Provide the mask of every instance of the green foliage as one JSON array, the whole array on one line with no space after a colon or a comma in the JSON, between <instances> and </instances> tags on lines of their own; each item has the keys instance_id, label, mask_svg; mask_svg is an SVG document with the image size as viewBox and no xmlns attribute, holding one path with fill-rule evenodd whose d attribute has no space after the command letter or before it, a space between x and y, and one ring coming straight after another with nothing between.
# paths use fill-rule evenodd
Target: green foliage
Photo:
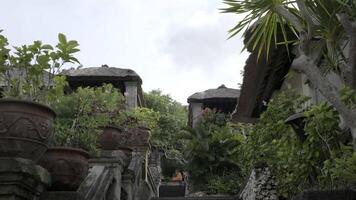
<instances>
[{"instance_id":1,"label":"green foliage","mask_svg":"<svg viewBox=\"0 0 356 200\"><path fill-rule=\"evenodd\" d=\"M60 146L66 146L82 148L92 153L96 153L96 139L98 134L103 130L99 127L105 126L112 122L113 118L118 115L123 106L124 99L120 92L111 85L103 85L105 86L94 88L79 88L71 94L58 96L57 101L53 103L53 108L57 113L57 117L55 123L55 133L53 139L53 145Z\"/></svg>"},{"instance_id":2,"label":"green foliage","mask_svg":"<svg viewBox=\"0 0 356 200\"><path fill-rule=\"evenodd\" d=\"M153 90L149 92L144 94L144 97L146 102L146 106L151 109L160 114L156 127L152 130L152 134L151 143L156 147L164 151L165 155L168 159L176 159L179 163L183 162L183 158L182 151L185 145L183 141L179 139L181 136L181 130L186 126L187 122L187 112L186 108L176 101L172 99L169 95L165 95L159 90Z\"/></svg>"},{"instance_id":3,"label":"green foliage","mask_svg":"<svg viewBox=\"0 0 356 200\"><path fill-rule=\"evenodd\" d=\"M0 34L0 81L5 83L6 87L4 88L3 95L8 98L12 98L35 101L49 104L57 96L61 95L66 84L65 78L57 77L55 76L65 64L72 63L79 63L79 61L72 55L79 51L77 42L73 40L67 41L66 37L62 34L58 34L59 43L54 47L48 44L44 44L40 41L35 41L30 45L23 45L10 50L7 38Z\"/></svg>"},{"instance_id":4,"label":"green foliage","mask_svg":"<svg viewBox=\"0 0 356 200\"><path fill-rule=\"evenodd\" d=\"M202 119L199 121L194 129L190 129L186 136L187 144L185 151L185 158L187 161L186 168L191 176L192 181L195 189L204 189L208 188L210 192L217 193L234 193L238 190L241 179L229 179L227 174L237 173L236 177L240 175L240 167L237 163L239 146L243 140L243 136L238 132L236 130L232 124L223 119L223 114L215 112L209 109L205 109L202 115Z\"/></svg>"},{"instance_id":5,"label":"green foliage","mask_svg":"<svg viewBox=\"0 0 356 200\"><path fill-rule=\"evenodd\" d=\"M236 172L225 172L225 174L221 175L212 175L207 178L207 182L206 187L207 188L209 193L216 194L236 194L238 193L240 188L243 181L241 177L241 175Z\"/></svg>"},{"instance_id":6,"label":"green foliage","mask_svg":"<svg viewBox=\"0 0 356 200\"><path fill-rule=\"evenodd\" d=\"M331 168L330 166L331 176L335 179L340 180L343 182L341 183L352 185L356 183L356 154L354 151L352 154L343 158L337 158L336 157L335 162ZM350 149L349 150L351 153Z\"/></svg>"},{"instance_id":7,"label":"green foliage","mask_svg":"<svg viewBox=\"0 0 356 200\"><path fill-rule=\"evenodd\" d=\"M277 6L283 6L287 9L292 13L294 12L292 1L284 0L260 0L256 1L238 0L224 0L223 2L229 7L222 9L224 13L229 13L244 14L245 16L238 24L229 31L232 37L244 30L243 35L249 37L245 45L253 50L258 49L258 56L259 58L262 52L266 52L268 57L271 47L278 43L289 44L287 43L295 42L288 37L288 33L293 31L293 26L285 26L286 20L277 14L274 9ZM253 30L249 30L250 27ZM282 36L278 35L282 33Z\"/></svg>"},{"instance_id":8,"label":"green foliage","mask_svg":"<svg viewBox=\"0 0 356 200\"><path fill-rule=\"evenodd\" d=\"M123 111L113 119L112 123L116 125L117 126L127 128L137 127L141 126L146 127L152 130L154 130L157 126L158 121L160 117L160 113L148 108L140 107L138 107L132 110L125 110Z\"/></svg>"},{"instance_id":9,"label":"green foliage","mask_svg":"<svg viewBox=\"0 0 356 200\"><path fill-rule=\"evenodd\" d=\"M278 183L278 194L285 197L290 197L299 192L307 188L316 187L326 188L335 187L341 183L345 182L344 178L338 175L334 163L342 162L338 160L349 154L349 150L344 149L351 148L345 139L344 135L339 128L339 117L333 108L325 103L308 107L306 107L304 112L305 118L305 128L306 140L302 142L296 135L292 128L285 124L285 119L294 113L301 110L307 99L293 93L282 93L271 100L266 111L261 115L260 120L252 129L245 141L240 146L240 151L244 153L240 158L243 168L243 174L248 175L250 169L257 163L262 162L266 162L275 176Z\"/></svg>"},{"instance_id":10,"label":"green foliage","mask_svg":"<svg viewBox=\"0 0 356 200\"><path fill-rule=\"evenodd\" d=\"M289 0L258 0L254 1L246 0L222 0L228 6L222 10L227 13L233 13L245 17L240 21L229 31L232 37L238 33L242 32L246 40L245 44L249 49L258 52L259 58L263 51L268 55L270 49L278 45L283 44L288 48L288 44L299 45L305 45L305 42L299 42L307 37L317 39L309 50L305 50L303 46L298 49L306 52L302 52L313 57L320 52L324 59L323 70L327 73L330 69L338 74L347 62L345 54L345 37L348 30L342 26L342 20L340 20L340 13L345 14L352 23L355 19L356 2L348 0L305 0L301 1ZM294 33L294 37L290 37L290 33Z\"/></svg>"},{"instance_id":11,"label":"green foliage","mask_svg":"<svg viewBox=\"0 0 356 200\"><path fill-rule=\"evenodd\" d=\"M342 87L344 88L341 88L340 92L341 100L351 109L355 109L356 107L356 91L346 86Z\"/></svg>"}]
</instances>

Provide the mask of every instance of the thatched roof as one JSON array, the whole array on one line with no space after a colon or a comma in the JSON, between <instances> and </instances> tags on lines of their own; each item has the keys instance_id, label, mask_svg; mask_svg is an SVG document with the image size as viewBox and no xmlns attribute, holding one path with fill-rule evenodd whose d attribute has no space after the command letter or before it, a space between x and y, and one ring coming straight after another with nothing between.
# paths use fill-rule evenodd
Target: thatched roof
<instances>
[{"instance_id":1,"label":"thatched roof","mask_svg":"<svg viewBox=\"0 0 356 200\"><path fill-rule=\"evenodd\" d=\"M138 96L138 101L140 106L145 105L142 88L141 89L142 80L138 74L134 70L123 68L110 67L106 65L102 65L102 67L98 67L82 68L76 69L64 70L61 74L66 76L68 82L71 89L75 89L79 87L93 87L100 86L104 83L109 83L120 90L123 94L125 91L125 82L137 82Z\"/></svg>"},{"instance_id":2,"label":"thatched roof","mask_svg":"<svg viewBox=\"0 0 356 200\"><path fill-rule=\"evenodd\" d=\"M138 81L141 85L142 81L142 80L138 74L133 70L124 68L110 67L106 65L101 66L103 67L98 67L82 68L76 69L64 70L61 74L65 75L71 79L85 79L87 78L92 80L97 79L102 79L102 78L123 81Z\"/></svg>"},{"instance_id":3,"label":"thatched roof","mask_svg":"<svg viewBox=\"0 0 356 200\"><path fill-rule=\"evenodd\" d=\"M285 77L289 70L293 59L293 55L289 55L284 45L271 50L268 60L263 54L258 60L257 58L257 51L251 53L244 68L244 73L243 82L239 99L237 110L233 115L234 121L241 122L255 122L259 116L266 108L266 104L270 99L274 91L280 89Z\"/></svg>"},{"instance_id":4,"label":"thatched roof","mask_svg":"<svg viewBox=\"0 0 356 200\"><path fill-rule=\"evenodd\" d=\"M266 104L270 99L274 91L280 89L285 77L289 70L293 59L294 59L293 50L293 46L288 46L288 51L285 45L271 46L268 59L266 53L262 53L258 59L258 49L253 50L252 45L248 46L247 43L254 32L257 25L253 24L245 35L244 42L248 51L251 53L245 64L243 82L241 89L241 93L236 111L233 115L233 120L239 122L255 122L260 115L266 108ZM288 41L292 41L296 39L296 37L293 32L286 26L286 36ZM285 40L279 25L277 31L277 41L282 42ZM270 43L273 44L274 40Z\"/></svg>"},{"instance_id":5,"label":"thatched roof","mask_svg":"<svg viewBox=\"0 0 356 200\"><path fill-rule=\"evenodd\" d=\"M212 100L216 99L216 100L220 99L221 100L235 100L235 101L239 98L240 94L240 90L231 88L227 88L225 85L221 85L221 86L215 89L211 89L201 92L194 93L194 94L188 97L188 103L195 102L203 102L208 100Z\"/></svg>"}]
</instances>

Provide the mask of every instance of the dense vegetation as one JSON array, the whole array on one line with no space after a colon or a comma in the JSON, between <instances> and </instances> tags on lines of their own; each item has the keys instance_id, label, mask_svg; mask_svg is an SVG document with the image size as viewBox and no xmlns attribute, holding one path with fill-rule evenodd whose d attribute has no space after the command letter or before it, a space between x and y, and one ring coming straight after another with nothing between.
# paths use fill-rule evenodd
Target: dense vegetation
<instances>
[{"instance_id":1,"label":"dense vegetation","mask_svg":"<svg viewBox=\"0 0 356 200\"><path fill-rule=\"evenodd\" d=\"M350 186L356 183L356 155L353 150L351 133L346 129L340 129L340 117L333 107L326 103L310 106L309 98L301 96L290 91L276 95L270 102L267 109L262 115L258 123L251 125L231 123L225 115L208 109L204 110L200 121L194 129L190 129L182 136L185 143L183 151L185 160L184 169L189 172L192 191L205 191L209 193L219 193L236 194L244 180L249 176L252 169L256 166L263 164L270 168L278 185L277 189L280 196L288 198L306 189L314 188L327 189ZM304 112L304 129L305 133L304 137L298 136L291 126L285 122L288 117L297 112ZM341 97L352 106L355 98L353 91L344 90Z\"/></svg>"},{"instance_id":2,"label":"dense vegetation","mask_svg":"<svg viewBox=\"0 0 356 200\"><path fill-rule=\"evenodd\" d=\"M248 0L223 0L227 7L222 11L237 14L243 17L230 31L232 37L238 33L243 33L245 37L245 47L258 54L261 59L265 55L269 55L270 51L278 45L284 45L289 53L296 55L292 62L291 67L306 76L310 82L325 98L334 108L343 119L343 123L350 128L353 137L355 151L356 149L356 109L350 109L339 94L339 88L333 83L336 81L326 78L324 76L335 74L339 75L341 82L349 88L356 90L356 50L356 34L354 34L356 27L356 1L352 0L260 0L253 1ZM289 37L289 33L293 33L295 37Z\"/></svg>"},{"instance_id":3,"label":"dense vegetation","mask_svg":"<svg viewBox=\"0 0 356 200\"><path fill-rule=\"evenodd\" d=\"M88 151L92 154L97 153L97 143L96 145L97 136L101 133L104 126L111 125L115 125L117 116L121 116L120 113L123 112L124 106L124 97L119 91L110 84L105 84L101 87L91 88L90 87L82 88L80 87L71 93L67 94L58 95L55 101L52 102L52 106L58 115L55 121L55 133L52 139L52 145L57 146L61 146L78 147Z\"/></svg>"},{"instance_id":4,"label":"dense vegetation","mask_svg":"<svg viewBox=\"0 0 356 200\"><path fill-rule=\"evenodd\" d=\"M159 113L159 117L157 122L157 126L153 129L152 134L152 139L151 141L153 145L161 149L165 153L165 157L169 159L174 159L179 161L183 159L181 151L183 147L183 143L179 140L182 129L186 126L187 122L187 116L188 116L186 107L185 107L178 102L172 99L169 95L165 95L159 90L153 90L149 92L144 94L144 96L146 103L146 107L151 109L154 111Z\"/></svg>"},{"instance_id":5,"label":"dense vegetation","mask_svg":"<svg viewBox=\"0 0 356 200\"><path fill-rule=\"evenodd\" d=\"M240 167L238 163L239 146L243 138L236 126L229 121L226 115L209 109L205 109L202 114L201 119L194 128L189 128L184 138L186 141L186 145L184 151L186 162L185 169L189 172L190 176L191 189L194 191L206 191L209 193L214 193L235 194L239 191L239 187L242 182L241 178Z\"/></svg>"},{"instance_id":6,"label":"dense vegetation","mask_svg":"<svg viewBox=\"0 0 356 200\"><path fill-rule=\"evenodd\" d=\"M355 175L356 173L355 153L353 152L350 133L339 128L340 119L338 114L330 105L323 103L318 105L306 106L308 98L297 95L292 92L277 95L268 105L267 109L262 115L259 122L251 128L248 135L240 147L240 158L243 174L247 175L250 170L255 165L262 162L266 163L271 169L278 183L278 194L284 197L291 197L296 193L305 189L316 188L331 188L344 187L348 185L356 183ZM305 117L305 140L301 139L285 121L290 115L303 110Z\"/></svg>"}]
</instances>

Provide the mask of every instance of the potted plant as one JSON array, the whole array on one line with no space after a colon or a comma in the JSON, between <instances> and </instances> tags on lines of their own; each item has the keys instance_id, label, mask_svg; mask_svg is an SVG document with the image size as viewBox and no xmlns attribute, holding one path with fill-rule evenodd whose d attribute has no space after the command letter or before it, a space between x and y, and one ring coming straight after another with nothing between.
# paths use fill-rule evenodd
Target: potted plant
<instances>
[{"instance_id":1,"label":"potted plant","mask_svg":"<svg viewBox=\"0 0 356 200\"><path fill-rule=\"evenodd\" d=\"M25 45L18 47L10 48L6 37L2 35L0 29L0 98L0 138L0 157L20 157L37 161L46 150L48 142L53 130L53 121L56 115L54 111L49 107L58 94L62 93L66 82L63 77L55 76L63 66L69 63L79 63L77 59L72 55L79 50L77 42L73 40L67 41L66 37L62 34L58 34L59 42L54 48L50 45L37 41L30 45Z\"/></svg>"},{"instance_id":2,"label":"potted plant","mask_svg":"<svg viewBox=\"0 0 356 200\"><path fill-rule=\"evenodd\" d=\"M102 132L102 128L108 125L113 111L116 111L120 105L121 94L111 85L103 85L105 86L94 88L79 88L74 92L70 94L60 96L53 107L57 113L57 118L55 122L55 131L52 143L53 147L49 148L39 163L50 172L52 176L52 183L51 190L63 190L67 191L76 190L87 174L88 170L88 159L91 155L95 155L97 151L96 142L98 134Z\"/></svg>"},{"instance_id":3,"label":"potted plant","mask_svg":"<svg viewBox=\"0 0 356 200\"><path fill-rule=\"evenodd\" d=\"M157 126L157 123L159 119L159 113L152 110L148 108L136 108L132 110L119 110L117 114L113 115L110 121L110 126L105 127L102 134L100 134L97 141L100 148L104 150L121 150L126 153L126 155L130 156L133 149L133 147L143 146L148 145L150 134L150 130Z\"/></svg>"},{"instance_id":4,"label":"potted plant","mask_svg":"<svg viewBox=\"0 0 356 200\"><path fill-rule=\"evenodd\" d=\"M121 143L123 138L121 137L124 133L124 128L121 123L117 123L117 119L123 120L126 119L125 100L123 96L120 92L116 91L115 90L114 95L111 95L112 101L116 102L116 107L107 111L108 115L108 122L106 125L101 127L101 132L98 136L97 141L97 146L102 150L117 150L118 145Z\"/></svg>"}]
</instances>

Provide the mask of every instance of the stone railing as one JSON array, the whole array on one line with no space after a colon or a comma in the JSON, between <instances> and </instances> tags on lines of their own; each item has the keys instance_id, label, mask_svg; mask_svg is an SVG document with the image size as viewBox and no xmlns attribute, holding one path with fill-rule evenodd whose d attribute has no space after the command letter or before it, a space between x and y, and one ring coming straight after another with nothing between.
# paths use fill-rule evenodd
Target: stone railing
<instances>
[{"instance_id":1,"label":"stone railing","mask_svg":"<svg viewBox=\"0 0 356 200\"><path fill-rule=\"evenodd\" d=\"M90 160L91 166L90 172L77 191L80 196L87 200L116 199L120 199L121 193L121 180L122 174L125 164L123 160L127 156L120 151L114 151L108 152L102 152L102 157L100 158Z\"/></svg>"}]
</instances>

